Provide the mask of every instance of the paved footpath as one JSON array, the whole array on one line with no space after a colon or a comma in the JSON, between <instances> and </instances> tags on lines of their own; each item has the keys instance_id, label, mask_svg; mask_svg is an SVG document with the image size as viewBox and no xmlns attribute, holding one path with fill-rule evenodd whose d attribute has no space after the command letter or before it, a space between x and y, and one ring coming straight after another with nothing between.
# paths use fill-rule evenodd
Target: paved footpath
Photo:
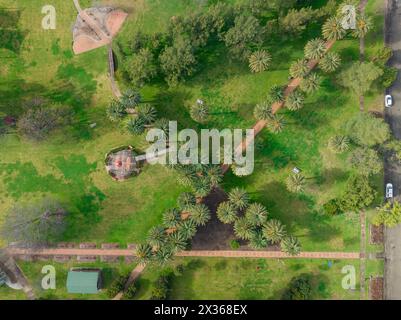
<instances>
[{"instance_id":1,"label":"paved footpath","mask_svg":"<svg viewBox=\"0 0 401 320\"><path fill-rule=\"evenodd\" d=\"M243 257L256 258L299 258L322 259L360 259L360 253L356 252L302 252L298 255L292 256L280 251L251 251L229 250L218 250L214 251L202 250L197 251L193 250L191 251L183 251L176 254L176 256L185 257L228 257L239 258ZM89 249L67 248L54 248L36 249L14 248L8 248L8 253L14 256L22 255L45 256L51 256L55 255L60 256L122 256L134 256L135 254L133 250L127 249Z\"/></svg>"}]
</instances>

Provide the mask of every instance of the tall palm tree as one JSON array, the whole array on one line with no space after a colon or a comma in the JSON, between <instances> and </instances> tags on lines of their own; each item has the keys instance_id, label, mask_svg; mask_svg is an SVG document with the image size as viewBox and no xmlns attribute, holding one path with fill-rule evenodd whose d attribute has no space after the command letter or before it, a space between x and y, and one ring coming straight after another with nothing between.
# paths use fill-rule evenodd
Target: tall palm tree
<instances>
[{"instance_id":1,"label":"tall palm tree","mask_svg":"<svg viewBox=\"0 0 401 320\"><path fill-rule=\"evenodd\" d=\"M274 114L276 115L272 115L271 119L268 121L267 126L270 132L277 134L283 131L285 125L284 118L283 116Z\"/></svg>"},{"instance_id":2,"label":"tall palm tree","mask_svg":"<svg viewBox=\"0 0 401 320\"><path fill-rule=\"evenodd\" d=\"M143 118L137 116L132 118L127 121L126 126L127 129L131 134L138 135L142 134L145 130L145 122Z\"/></svg>"},{"instance_id":3,"label":"tall palm tree","mask_svg":"<svg viewBox=\"0 0 401 320\"><path fill-rule=\"evenodd\" d=\"M202 123L206 122L209 116L209 110L208 106L203 103L197 103L193 105L190 110L190 115L193 120L197 122Z\"/></svg>"},{"instance_id":4,"label":"tall palm tree","mask_svg":"<svg viewBox=\"0 0 401 320\"><path fill-rule=\"evenodd\" d=\"M319 38L316 38L309 41L308 42L305 47L305 56L308 60L309 59L317 60L323 57L326 51L326 46L324 40L323 40Z\"/></svg>"},{"instance_id":5,"label":"tall palm tree","mask_svg":"<svg viewBox=\"0 0 401 320\"><path fill-rule=\"evenodd\" d=\"M372 26L372 22L370 18L363 15L359 15L357 18L356 25L356 29L353 30L352 33L354 37L359 38L364 38L371 28Z\"/></svg>"},{"instance_id":6,"label":"tall palm tree","mask_svg":"<svg viewBox=\"0 0 401 320\"><path fill-rule=\"evenodd\" d=\"M336 153L340 153L344 152L349 149L350 139L346 136L337 135L330 138L328 142L328 147L332 152Z\"/></svg>"},{"instance_id":7,"label":"tall palm tree","mask_svg":"<svg viewBox=\"0 0 401 320\"><path fill-rule=\"evenodd\" d=\"M237 219L234 224L234 231L236 236L241 239L246 240L250 240L253 234L253 227L251 223L244 217Z\"/></svg>"},{"instance_id":8,"label":"tall palm tree","mask_svg":"<svg viewBox=\"0 0 401 320\"><path fill-rule=\"evenodd\" d=\"M300 59L295 62L291 64L290 69L290 73L291 77L296 78L301 78L305 77L308 73L309 71L308 62L304 59Z\"/></svg>"},{"instance_id":9,"label":"tall palm tree","mask_svg":"<svg viewBox=\"0 0 401 320\"><path fill-rule=\"evenodd\" d=\"M323 37L327 40L332 41L336 40L340 40L346 35L346 31L343 27L340 18L334 17L329 17L331 18L327 19L323 26L322 31Z\"/></svg>"},{"instance_id":10,"label":"tall palm tree","mask_svg":"<svg viewBox=\"0 0 401 320\"><path fill-rule=\"evenodd\" d=\"M249 196L247 192L243 189L238 187L231 190L228 195L229 202L237 209L239 210L243 210L248 206L249 202Z\"/></svg>"},{"instance_id":11,"label":"tall palm tree","mask_svg":"<svg viewBox=\"0 0 401 320\"><path fill-rule=\"evenodd\" d=\"M279 242L283 240L286 235L286 232L285 227L280 221L275 219L271 219L266 222L263 227L263 233L266 239L273 244L279 243Z\"/></svg>"},{"instance_id":12,"label":"tall palm tree","mask_svg":"<svg viewBox=\"0 0 401 320\"><path fill-rule=\"evenodd\" d=\"M299 174L293 174L288 177L286 181L286 184L287 188L290 192L299 193L303 191L304 190L305 182L305 178L302 174L298 173Z\"/></svg>"},{"instance_id":13,"label":"tall palm tree","mask_svg":"<svg viewBox=\"0 0 401 320\"><path fill-rule=\"evenodd\" d=\"M338 53L334 52L328 52L319 62L319 66L324 72L329 73L333 72L339 67L341 63L341 59Z\"/></svg>"},{"instance_id":14,"label":"tall palm tree","mask_svg":"<svg viewBox=\"0 0 401 320\"><path fill-rule=\"evenodd\" d=\"M250 204L246 211L245 218L250 222L252 226L262 226L267 220L268 214L267 210L262 204L258 203L254 203Z\"/></svg>"},{"instance_id":15,"label":"tall palm tree","mask_svg":"<svg viewBox=\"0 0 401 320\"><path fill-rule=\"evenodd\" d=\"M184 220L186 221L182 221L179 225L178 231L185 240L188 240L192 238L196 233L196 227L195 223L191 220Z\"/></svg>"},{"instance_id":16,"label":"tall palm tree","mask_svg":"<svg viewBox=\"0 0 401 320\"><path fill-rule=\"evenodd\" d=\"M220 221L226 224L234 223L238 217L236 208L234 206L231 202L227 201L221 203L220 204L217 209L217 216Z\"/></svg>"},{"instance_id":17,"label":"tall palm tree","mask_svg":"<svg viewBox=\"0 0 401 320\"><path fill-rule=\"evenodd\" d=\"M177 200L177 204L180 210L187 210L196 204L196 199L194 194L189 192L184 192L180 194Z\"/></svg>"},{"instance_id":18,"label":"tall palm tree","mask_svg":"<svg viewBox=\"0 0 401 320\"><path fill-rule=\"evenodd\" d=\"M206 167L204 171L206 176L209 180L211 184L212 187L214 187L218 186L221 182L223 177L220 165L210 165Z\"/></svg>"},{"instance_id":19,"label":"tall palm tree","mask_svg":"<svg viewBox=\"0 0 401 320\"><path fill-rule=\"evenodd\" d=\"M252 72L256 73L261 72L267 70L270 64L271 60L271 56L269 52L265 50L258 50L251 54L249 58L249 66Z\"/></svg>"},{"instance_id":20,"label":"tall palm tree","mask_svg":"<svg viewBox=\"0 0 401 320\"><path fill-rule=\"evenodd\" d=\"M211 214L209 208L204 204L198 204L196 205L191 207L189 211L190 211L190 219L194 222L196 226L204 226L210 220L211 216Z\"/></svg>"},{"instance_id":21,"label":"tall palm tree","mask_svg":"<svg viewBox=\"0 0 401 320\"><path fill-rule=\"evenodd\" d=\"M242 177L250 175L253 173L253 168L250 166L242 165L238 165L234 163L231 165L231 169L235 176Z\"/></svg>"},{"instance_id":22,"label":"tall palm tree","mask_svg":"<svg viewBox=\"0 0 401 320\"><path fill-rule=\"evenodd\" d=\"M138 117L142 118L145 124L149 124L155 121L157 114L156 109L152 106L149 104L143 104L138 107Z\"/></svg>"},{"instance_id":23,"label":"tall palm tree","mask_svg":"<svg viewBox=\"0 0 401 320\"><path fill-rule=\"evenodd\" d=\"M123 105L127 108L134 108L137 106L138 106L142 99L141 94L137 91L133 89L128 89L123 93L121 98L120 100Z\"/></svg>"},{"instance_id":24,"label":"tall palm tree","mask_svg":"<svg viewBox=\"0 0 401 320\"><path fill-rule=\"evenodd\" d=\"M299 241L296 237L292 236L286 236L281 242L281 247L282 251L286 253L294 256L299 254L301 250L301 245Z\"/></svg>"},{"instance_id":25,"label":"tall palm tree","mask_svg":"<svg viewBox=\"0 0 401 320\"><path fill-rule=\"evenodd\" d=\"M164 212L163 217L163 226L167 228L176 228L178 227L181 220L181 218L180 214L178 210L174 208L175 209L170 209Z\"/></svg>"},{"instance_id":26,"label":"tall palm tree","mask_svg":"<svg viewBox=\"0 0 401 320\"><path fill-rule=\"evenodd\" d=\"M257 249L262 249L266 248L268 244L267 240L264 236L262 232L259 230L255 230L252 235L250 239L249 246L254 249L259 250Z\"/></svg>"},{"instance_id":27,"label":"tall palm tree","mask_svg":"<svg viewBox=\"0 0 401 320\"><path fill-rule=\"evenodd\" d=\"M301 80L300 89L305 92L307 93L311 93L316 91L319 88L321 80L320 76L316 73L311 73L309 76Z\"/></svg>"},{"instance_id":28,"label":"tall palm tree","mask_svg":"<svg viewBox=\"0 0 401 320\"><path fill-rule=\"evenodd\" d=\"M153 258L156 263L161 266L165 266L168 262L170 262L173 256L174 256L175 250L172 246L163 246L156 251Z\"/></svg>"},{"instance_id":29,"label":"tall palm tree","mask_svg":"<svg viewBox=\"0 0 401 320\"><path fill-rule=\"evenodd\" d=\"M169 120L165 118L158 118L160 119L156 119L153 125L154 128L157 128L163 131L165 140L166 139L168 139L169 135Z\"/></svg>"},{"instance_id":30,"label":"tall palm tree","mask_svg":"<svg viewBox=\"0 0 401 320\"><path fill-rule=\"evenodd\" d=\"M272 112L271 104L269 101L265 101L261 103L256 105L254 109L254 117L258 120L268 120L271 118Z\"/></svg>"},{"instance_id":31,"label":"tall palm tree","mask_svg":"<svg viewBox=\"0 0 401 320\"><path fill-rule=\"evenodd\" d=\"M294 111L298 110L302 108L304 104L304 100L305 98L301 91L295 91L293 92L287 96L286 103L287 108L292 111Z\"/></svg>"},{"instance_id":32,"label":"tall palm tree","mask_svg":"<svg viewBox=\"0 0 401 320\"><path fill-rule=\"evenodd\" d=\"M157 248L161 247L166 241L166 233L164 228L159 226L154 226L149 230L147 238L147 241L152 247Z\"/></svg>"},{"instance_id":33,"label":"tall palm tree","mask_svg":"<svg viewBox=\"0 0 401 320\"><path fill-rule=\"evenodd\" d=\"M145 264L149 262L151 260L152 256L152 248L150 244L146 243L142 243L137 246L135 250L135 254L139 260L140 265L141 264Z\"/></svg>"},{"instance_id":34,"label":"tall palm tree","mask_svg":"<svg viewBox=\"0 0 401 320\"><path fill-rule=\"evenodd\" d=\"M173 232L175 233L171 233L168 237L168 244L173 248L174 252L178 252L186 249L187 245L187 241L184 238L182 233L178 232Z\"/></svg>"},{"instance_id":35,"label":"tall palm tree","mask_svg":"<svg viewBox=\"0 0 401 320\"><path fill-rule=\"evenodd\" d=\"M284 96L283 87L278 85L274 85L270 88L269 92L269 96L273 103L274 102L281 102L284 100Z\"/></svg>"},{"instance_id":36,"label":"tall palm tree","mask_svg":"<svg viewBox=\"0 0 401 320\"><path fill-rule=\"evenodd\" d=\"M107 109L107 115L110 120L114 122L118 121L125 117L127 114L125 106L123 104L116 100L112 100Z\"/></svg>"},{"instance_id":37,"label":"tall palm tree","mask_svg":"<svg viewBox=\"0 0 401 320\"><path fill-rule=\"evenodd\" d=\"M207 196L210 192L212 188L212 186L210 180L206 177L198 177L193 183L193 187L195 195L198 198L203 198Z\"/></svg>"}]
</instances>

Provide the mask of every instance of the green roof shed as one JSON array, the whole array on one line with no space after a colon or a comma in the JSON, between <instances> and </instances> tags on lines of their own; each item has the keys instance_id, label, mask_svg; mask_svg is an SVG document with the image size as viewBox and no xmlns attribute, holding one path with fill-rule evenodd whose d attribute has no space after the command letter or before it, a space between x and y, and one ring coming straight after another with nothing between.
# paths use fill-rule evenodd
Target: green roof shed
<instances>
[{"instance_id":1,"label":"green roof shed","mask_svg":"<svg viewBox=\"0 0 401 320\"><path fill-rule=\"evenodd\" d=\"M92 269L72 269L68 272L67 281L67 290L69 293L92 294L98 293L101 285L101 274L100 270Z\"/></svg>"}]
</instances>

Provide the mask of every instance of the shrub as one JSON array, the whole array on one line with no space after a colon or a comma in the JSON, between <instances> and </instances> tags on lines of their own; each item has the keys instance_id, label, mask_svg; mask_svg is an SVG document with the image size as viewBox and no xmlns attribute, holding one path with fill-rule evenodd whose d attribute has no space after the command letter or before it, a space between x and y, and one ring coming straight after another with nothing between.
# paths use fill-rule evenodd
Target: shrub
<instances>
[{"instance_id":1,"label":"shrub","mask_svg":"<svg viewBox=\"0 0 401 320\"><path fill-rule=\"evenodd\" d=\"M238 249L240 248L240 244L238 240L237 240L234 239L230 241L230 248L234 250Z\"/></svg>"},{"instance_id":2,"label":"shrub","mask_svg":"<svg viewBox=\"0 0 401 320\"><path fill-rule=\"evenodd\" d=\"M326 214L331 215L336 215L340 213L341 213L340 204L338 199L331 199L323 205L323 209Z\"/></svg>"},{"instance_id":3,"label":"shrub","mask_svg":"<svg viewBox=\"0 0 401 320\"><path fill-rule=\"evenodd\" d=\"M127 290L124 291L123 298L129 300L133 300L135 295L137 291L137 288L133 282L127 289Z\"/></svg>"},{"instance_id":4,"label":"shrub","mask_svg":"<svg viewBox=\"0 0 401 320\"><path fill-rule=\"evenodd\" d=\"M122 275L120 275L115 279L107 290L107 295L111 298L115 297L119 292L123 291L125 285L127 281L129 276L126 274Z\"/></svg>"},{"instance_id":5,"label":"shrub","mask_svg":"<svg viewBox=\"0 0 401 320\"><path fill-rule=\"evenodd\" d=\"M292 278L289 284L282 297L283 300L309 300L311 297L312 290L311 279L310 275L306 274L302 274L293 278Z\"/></svg>"}]
</instances>

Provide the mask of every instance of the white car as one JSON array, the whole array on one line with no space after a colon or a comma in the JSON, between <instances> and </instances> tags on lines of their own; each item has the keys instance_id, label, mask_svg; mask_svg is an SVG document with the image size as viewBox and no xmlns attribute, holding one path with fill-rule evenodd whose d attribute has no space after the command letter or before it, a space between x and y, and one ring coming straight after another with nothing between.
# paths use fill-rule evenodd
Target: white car
<instances>
[{"instance_id":1,"label":"white car","mask_svg":"<svg viewBox=\"0 0 401 320\"><path fill-rule=\"evenodd\" d=\"M385 98L385 106L388 107L392 107L393 103L393 100L391 95L386 95Z\"/></svg>"},{"instance_id":2,"label":"white car","mask_svg":"<svg viewBox=\"0 0 401 320\"><path fill-rule=\"evenodd\" d=\"M387 199L392 198L393 198L393 185L391 183L387 183L386 186L386 197Z\"/></svg>"}]
</instances>

